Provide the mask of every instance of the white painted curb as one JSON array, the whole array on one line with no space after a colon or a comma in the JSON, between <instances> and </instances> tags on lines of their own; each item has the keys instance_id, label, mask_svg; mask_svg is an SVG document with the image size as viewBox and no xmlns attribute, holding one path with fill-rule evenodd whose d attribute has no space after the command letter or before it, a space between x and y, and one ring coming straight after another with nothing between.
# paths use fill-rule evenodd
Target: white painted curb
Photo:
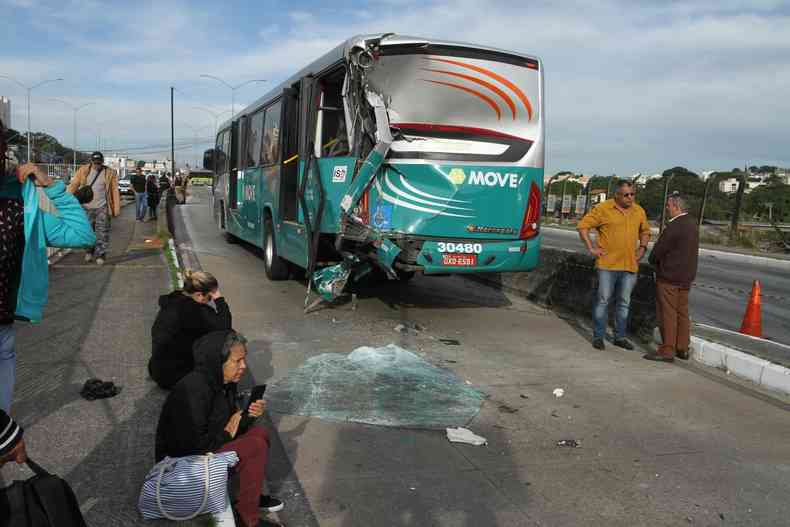
<instances>
[{"instance_id":1,"label":"white painted curb","mask_svg":"<svg viewBox=\"0 0 790 527\"><path fill-rule=\"evenodd\" d=\"M786 395L790 395L790 369L732 348L697 337L691 336L692 348L691 357L702 364L724 370L738 377L748 380L766 388L780 392Z\"/></svg>"}]
</instances>

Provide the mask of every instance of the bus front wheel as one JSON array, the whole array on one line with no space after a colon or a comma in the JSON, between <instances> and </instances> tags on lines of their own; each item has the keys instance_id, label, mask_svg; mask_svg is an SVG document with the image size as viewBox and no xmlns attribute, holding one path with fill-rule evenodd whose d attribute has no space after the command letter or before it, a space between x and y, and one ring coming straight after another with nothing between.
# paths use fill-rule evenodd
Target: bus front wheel
<instances>
[{"instance_id":1,"label":"bus front wheel","mask_svg":"<svg viewBox=\"0 0 790 527\"><path fill-rule=\"evenodd\" d=\"M289 277L289 269L288 262L278 256L276 246L274 235L273 223L271 219L267 217L264 222L264 265L267 278L274 281L285 280Z\"/></svg>"}]
</instances>

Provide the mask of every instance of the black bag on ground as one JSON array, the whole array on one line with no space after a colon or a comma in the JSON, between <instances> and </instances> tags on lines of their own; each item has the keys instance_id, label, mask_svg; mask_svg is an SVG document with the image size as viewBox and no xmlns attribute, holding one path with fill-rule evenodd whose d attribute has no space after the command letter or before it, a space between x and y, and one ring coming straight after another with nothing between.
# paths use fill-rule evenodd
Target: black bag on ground
<instances>
[{"instance_id":1,"label":"black bag on ground","mask_svg":"<svg viewBox=\"0 0 790 527\"><path fill-rule=\"evenodd\" d=\"M80 204L90 203L94 199L93 185L101 173L104 167L101 167L94 178L90 185L84 185L79 188L74 192L74 196Z\"/></svg>"},{"instance_id":2,"label":"black bag on ground","mask_svg":"<svg viewBox=\"0 0 790 527\"><path fill-rule=\"evenodd\" d=\"M0 522L3 527L87 527L74 494L67 482L59 477L48 472L28 458L27 465L36 475L26 481L16 481L8 487L0 490Z\"/></svg>"}]
</instances>

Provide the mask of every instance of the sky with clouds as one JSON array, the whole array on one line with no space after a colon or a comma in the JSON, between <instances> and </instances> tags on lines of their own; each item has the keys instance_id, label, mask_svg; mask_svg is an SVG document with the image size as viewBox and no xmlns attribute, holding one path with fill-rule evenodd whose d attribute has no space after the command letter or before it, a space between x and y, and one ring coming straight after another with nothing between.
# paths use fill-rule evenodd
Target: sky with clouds
<instances>
[{"instance_id":1,"label":"sky with clouds","mask_svg":"<svg viewBox=\"0 0 790 527\"><path fill-rule=\"evenodd\" d=\"M268 79L268 84L251 84L236 91L237 105L249 103L275 84L349 37L361 33L391 32L484 44L542 57L546 78L547 172L570 170L587 173L631 175L636 172L653 173L679 164L698 171L756 164L790 165L790 1L754 0L543 2L464 0L376 0L332 3L309 0L106 2L90 0L0 0L2 18L0 75L11 75L26 85L61 76L64 80L34 89L31 116L33 129L48 131L69 146L72 142L72 111L55 97L74 105L92 103L79 112L78 147L93 151L100 135L106 149L150 147L169 143L169 86L176 86L176 137L185 144L210 137L215 119L198 105L216 113L231 110L230 90L199 75L212 73L234 85L251 79ZM0 94L12 97L14 128L25 129L25 91L13 83L0 78ZM176 155L194 159L206 144Z\"/></svg>"}]
</instances>

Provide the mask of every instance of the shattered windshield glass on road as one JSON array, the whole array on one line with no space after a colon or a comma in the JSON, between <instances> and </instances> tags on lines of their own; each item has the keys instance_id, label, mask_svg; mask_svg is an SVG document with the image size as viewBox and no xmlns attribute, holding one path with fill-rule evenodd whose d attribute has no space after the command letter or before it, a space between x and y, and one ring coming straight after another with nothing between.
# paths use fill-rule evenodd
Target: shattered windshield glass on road
<instances>
[{"instance_id":1,"label":"shattered windshield glass on road","mask_svg":"<svg viewBox=\"0 0 790 527\"><path fill-rule=\"evenodd\" d=\"M310 416L337 421L347 421L384 426L438 429L466 424L476 415L484 398L482 393L464 382L451 371L436 367L415 354L391 344L384 347L360 347L348 355L334 354L323 354L313 357L270 388L267 397L270 410L280 413Z\"/></svg>"}]
</instances>

